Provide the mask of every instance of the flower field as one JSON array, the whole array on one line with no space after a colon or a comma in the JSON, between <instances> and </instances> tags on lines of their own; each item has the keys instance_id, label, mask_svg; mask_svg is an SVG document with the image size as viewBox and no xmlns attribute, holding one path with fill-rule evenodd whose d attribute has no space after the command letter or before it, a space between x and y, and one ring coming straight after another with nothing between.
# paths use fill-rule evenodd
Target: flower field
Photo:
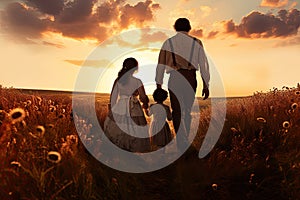
<instances>
[{"instance_id":1,"label":"flower field","mask_svg":"<svg viewBox=\"0 0 300 200\"><path fill-rule=\"evenodd\" d=\"M131 174L114 170L102 164L92 157L82 144L78 134L84 134L85 143L96 141L101 145L101 139L94 134L94 124L99 122L90 121L88 116L91 111L89 106L85 104L85 94L77 96L82 99L82 108L85 112L81 116L73 115L72 110L72 94L65 92L26 91L0 87L0 199L41 199L45 200L56 199L164 199L296 199L300 197L300 96L300 88L284 88L280 90L275 88L268 92L256 93L250 97L228 99L226 119L220 139L210 154L202 159L198 159L198 150L190 150L178 160L165 168L154 172L142 174ZM200 100L201 116L198 132L193 144L195 149L199 149L211 119L209 103ZM101 126L107 114L108 95L96 95L96 112ZM80 128L76 130L75 121ZM95 153L101 155L101 151Z\"/></svg>"}]
</instances>

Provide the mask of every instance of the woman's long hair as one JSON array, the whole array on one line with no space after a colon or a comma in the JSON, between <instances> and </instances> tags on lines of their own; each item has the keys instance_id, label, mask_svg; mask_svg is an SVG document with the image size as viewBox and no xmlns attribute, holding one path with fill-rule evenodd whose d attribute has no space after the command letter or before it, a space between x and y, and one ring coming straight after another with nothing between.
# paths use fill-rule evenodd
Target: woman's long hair
<instances>
[{"instance_id":1,"label":"woman's long hair","mask_svg":"<svg viewBox=\"0 0 300 200\"><path fill-rule=\"evenodd\" d=\"M129 72L130 70L134 71L135 70L133 69L138 67L138 62L135 58L129 57L131 58L128 58L124 60L122 69L120 70L118 74L118 78L117 78L120 83L122 84L126 84L128 79L129 75L133 74Z\"/></svg>"}]
</instances>

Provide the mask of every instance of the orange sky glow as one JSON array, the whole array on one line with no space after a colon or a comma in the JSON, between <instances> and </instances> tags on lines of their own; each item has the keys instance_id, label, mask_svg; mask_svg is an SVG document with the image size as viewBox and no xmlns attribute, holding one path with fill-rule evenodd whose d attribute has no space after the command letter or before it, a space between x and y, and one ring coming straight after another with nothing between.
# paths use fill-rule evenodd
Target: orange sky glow
<instances>
[{"instance_id":1,"label":"orange sky glow","mask_svg":"<svg viewBox=\"0 0 300 200\"><path fill-rule=\"evenodd\" d=\"M75 0L71 1L61 0L46 0L42 1L34 0L19 1L3 0L0 4L0 25L1 85L8 87L74 91L78 74L86 67L100 74L98 83L96 87L98 92L109 93L123 61L125 57L134 57L139 61L140 69L136 76L144 80L153 80L145 84L147 94L151 94L155 85L154 80L155 70L159 49L166 38L175 34L173 27L174 21L179 17L186 17L191 21L192 29L191 34L202 40L212 66L211 83L212 96L222 96L222 87L226 96L244 96L251 95L257 91L267 91L272 88L285 86L294 87L299 82L300 64L299 54L300 46L299 28L300 24L300 2L296 0L253 0L249 1L231 0L158 0L154 1L150 0ZM153 69L145 74L143 69ZM202 91L200 85L198 92Z\"/></svg>"}]
</instances>

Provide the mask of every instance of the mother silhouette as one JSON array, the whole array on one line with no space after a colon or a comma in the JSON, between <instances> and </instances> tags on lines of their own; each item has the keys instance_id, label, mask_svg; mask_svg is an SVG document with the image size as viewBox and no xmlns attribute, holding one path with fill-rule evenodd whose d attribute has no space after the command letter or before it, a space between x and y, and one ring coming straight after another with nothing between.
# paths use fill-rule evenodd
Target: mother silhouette
<instances>
[{"instance_id":1,"label":"mother silhouette","mask_svg":"<svg viewBox=\"0 0 300 200\"><path fill-rule=\"evenodd\" d=\"M149 100L145 92L143 84L141 80L133 76L134 72L138 69L138 61L134 58L128 58L124 60L122 68L119 72L117 77L113 85L110 100L109 113L104 123L104 132L113 143L119 147L125 150L133 152L146 152L150 150L150 144L149 137L139 138L142 135L148 135L147 122L144 114L143 109L148 109Z\"/></svg>"}]
</instances>

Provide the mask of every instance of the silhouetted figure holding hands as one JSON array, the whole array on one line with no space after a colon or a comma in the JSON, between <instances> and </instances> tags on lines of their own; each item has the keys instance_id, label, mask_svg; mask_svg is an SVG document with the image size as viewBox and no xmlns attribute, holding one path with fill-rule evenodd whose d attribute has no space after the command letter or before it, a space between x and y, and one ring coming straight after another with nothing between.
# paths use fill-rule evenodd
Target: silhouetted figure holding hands
<instances>
[{"instance_id":1,"label":"silhouetted figure holding hands","mask_svg":"<svg viewBox=\"0 0 300 200\"><path fill-rule=\"evenodd\" d=\"M169 106L164 104L163 102L167 99L168 95L167 91L161 88L157 88L154 92L153 95L154 101L157 103L150 105L149 111L148 115L152 117L149 130L150 134L153 150L156 150L156 148L161 148L168 144L172 139L172 134L168 123L167 120L172 120L172 117L171 112Z\"/></svg>"},{"instance_id":2,"label":"silhouetted figure holding hands","mask_svg":"<svg viewBox=\"0 0 300 200\"><path fill-rule=\"evenodd\" d=\"M190 36L189 33L191 26L189 20L185 18L180 18L176 20L174 27L177 33L176 35L168 39L164 42L159 55L158 64L156 70L156 76L155 80L158 88L160 88L163 83L164 73L170 74L168 85L172 111L173 123L176 133L178 133L179 128L185 132L184 136L176 137L178 147L181 148L187 141L191 123L191 110L195 97L197 86L196 71L200 70L200 72L203 82L202 96L206 99L209 97L209 81L210 79L209 66L202 42L198 39ZM186 81L192 89L187 88Z\"/></svg>"}]
</instances>

